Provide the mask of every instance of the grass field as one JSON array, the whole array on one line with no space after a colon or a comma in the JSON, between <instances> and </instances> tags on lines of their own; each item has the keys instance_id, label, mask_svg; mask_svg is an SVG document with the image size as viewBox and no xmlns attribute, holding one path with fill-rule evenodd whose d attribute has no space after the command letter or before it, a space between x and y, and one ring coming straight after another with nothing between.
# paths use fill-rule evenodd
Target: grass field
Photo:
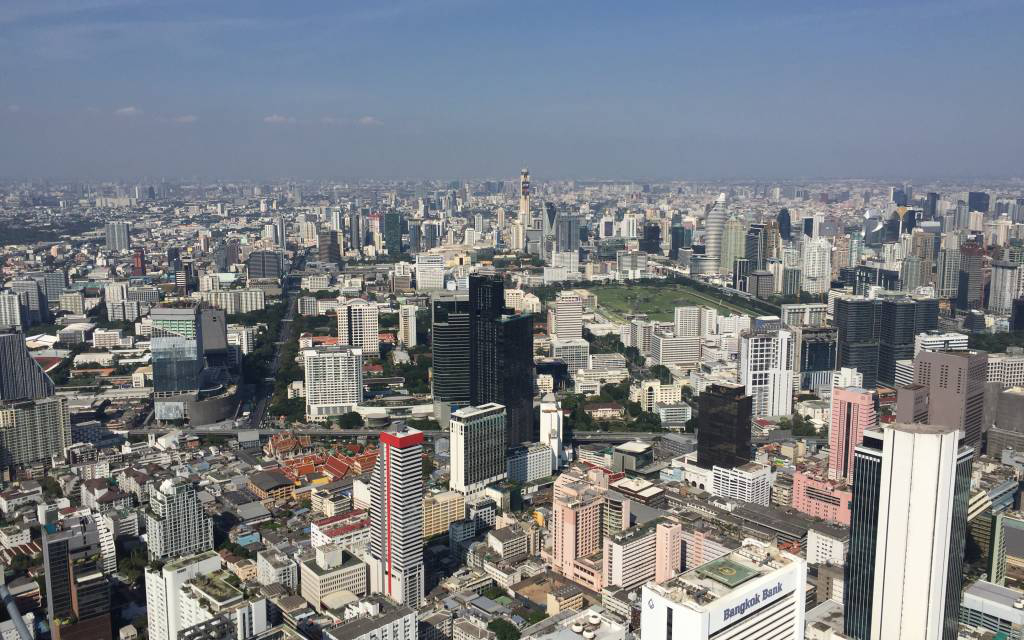
<instances>
[{"instance_id":1,"label":"grass field","mask_svg":"<svg viewBox=\"0 0 1024 640\"><path fill-rule=\"evenodd\" d=\"M599 307L609 315L618 316L610 319L622 321L627 314L646 313L652 320L667 321L673 320L675 306L702 305L716 309L721 313L741 313L753 316L762 315L757 310L713 295L697 291L682 284L668 284L656 286L644 285L615 285L588 286L589 291L596 295Z\"/></svg>"}]
</instances>

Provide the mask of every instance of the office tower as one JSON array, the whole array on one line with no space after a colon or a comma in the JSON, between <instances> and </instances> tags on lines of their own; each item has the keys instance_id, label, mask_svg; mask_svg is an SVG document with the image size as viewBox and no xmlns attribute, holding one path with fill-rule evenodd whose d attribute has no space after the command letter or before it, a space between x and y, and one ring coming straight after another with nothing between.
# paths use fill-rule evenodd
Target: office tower
<instances>
[{"instance_id":1,"label":"office tower","mask_svg":"<svg viewBox=\"0 0 1024 640\"><path fill-rule=\"evenodd\" d=\"M417 346L417 329L416 320L418 308L416 305L402 305L399 307L398 320L398 339L401 344L409 348Z\"/></svg>"},{"instance_id":2,"label":"office tower","mask_svg":"<svg viewBox=\"0 0 1024 640\"><path fill-rule=\"evenodd\" d=\"M922 213L922 220L936 220L938 215L938 208L939 194L934 192L928 192L926 195L925 201Z\"/></svg>"},{"instance_id":3,"label":"office tower","mask_svg":"<svg viewBox=\"0 0 1024 640\"><path fill-rule=\"evenodd\" d=\"M903 385L897 389L897 404L895 414L895 421L901 423L929 423L929 392L926 386L918 384Z\"/></svg>"},{"instance_id":4,"label":"office tower","mask_svg":"<svg viewBox=\"0 0 1024 640\"><path fill-rule=\"evenodd\" d=\"M453 412L450 419L450 472L449 488L464 495L480 494L488 485L506 478L507 471L505 441L506 412L502 405L491 403L486 405L465 407Z\"/></svg>"},{"instance_id":5,"label":"office tower","mask_svg":"<svg viewBox=\"0 0 1024 640\"><path fill-rule=\"evenodd\" d=\"M67 281L66 274L61 270L51 270L49 271L29 271L24 273L24 278L34 280L39 283L41 289L46 297L47 301L51 304L57 301L67 286Z\"/></svg>"},{"instance_id":6,"label":"office tower","mask_svg":"<svg viewBox=\"0 0 1024 640\"><path fill-rule=\"evenodd\" d=\"M22 310L23 318L27 326L45 323L50 321L49 302L41 285L37 280L26 278L12 281L9 287L12 292L18 295Z\"/></svg>"},{"instance_id":7,"label":"office tower","mask_svg":"<svg viewBox=\"0 0 1024 640\"><path fill-rule=\"evenodd\" d=\"M920 424L893 424L864 434L863 444L855 450L855 481L852 500L850 540L844 588L844 632L855 640L927 638L955 639L957 632L973 449L965 445L957 428Z\"/></svg>"},{"instance_id":8,"label":"office tower","mask_svg":"<svg viewBox=\"0 0 1024 640\"><path fill-rule=\"evenodd\" d=\"M393 258L399 255L402 249L401 236L401 219L398 212L390 211L383 214L383 235L385 248L389 256Z\"/></svg>"},{"instance_id":9,"label":"office tower","mask_svg":"<svg viewBox=\"0 0 1024 640\"><path fill-rule=\"evenodd\" d=\"M249 279L279 279L283 273L284 269L284 261L281 253L274 251L253 251L249 255L246 261L247 273Z\"/></svg>"},{"instance_id":10,"label":"office tower","mask_svg":"<svg viewBox=\"0 0 1024 640\"><path fill-rule=\"evenodd\" d=\"M551 331L559 340L582 339L582 326L583 304L582 299L577 293L568 291L560 291L556 296L553 315L554 321Z\"/></svg>"},{"instance_id":11,"label":"office tower","mask_svg":"<svg viewBox=\"0 0 1024 640\"><path fill-rule=\"evenodd\" d=\"M988 214L990 205L990 197L988 193L982 192L968 192L967 204L968 210L972 212L976 211Z\"/></svg>"},{"instance_id":12,"label":"office tower","mask_svg":"<svg viewBox=\"0 0 1024 640\"><path fill-rule=\"evenodd\" d=\"M977 242L964 242L960 248L960 267L958 277L958 285L956 303L958 309L963 310L981 309L983 305L984 293L984 275L983 271L984 259L984 250Z\"/></svg>"},{"instance_id":13,"label":"office tower","mask_svg":"<svg viewBox=\"0 0 1024 640\"><path fill-rule=\"evenodd\" d=\"M698 421L697 464L706 469L711 469L716 466L730 469L752 461L751 440L752 398L744 393L744 387L740 385L713 384L698 396Z\"/></svg>"},{"instance_id":14,"label":"office tower","mask_svg":"<svg viewBox=\"0 0 1024 640\"><path fill-rule=\"evenodd\" d=\"M35 400L46 398L54 394L54 384L50 378L32 357L27 349L23 335L19 333L0 333L0 401Z\"/></svg>"},{"instance_id":15,"label":"office tower","mask_svg":"<svg viewBox=\"0 0 1024 640\"><path fill-rule=\"evenodd\" d=\"M505 406L507 413L506 446L511 447L527 441L533 441L533 409L532 402L534 378L532 316L528 314L512 314L504 305L504 283L500 277L474 274L469 277L470 335L470 403L476 406L493 402Z\"/></svg>"},{"instance_id":16,"label":"office tower","mask_svg":"<svg viewBox=\"0 0 1024 640\"><path fill-rule=\"evenodd\" d=\"M432 317L431 340L432 362L431 389L435 407L435 416L440 424L445 424L452 410L470 404L470 349L470 325L469 296L464 293L446 293L435 296L432 302Z\"/></svg>"},{"instance_id":17,"label":"office tower","mask_svg":"<svg viewBox=\"0 0 1024 640\"><path fill-rule=\"evenodd\" d=\"M366 233L362 214L358 208L353 208L349 213L347 217L347 240L349 249L353 250L362 255Z\"/></svg>"},{"instance_id":18,"label":"office tower","mask_svg":"<svg viewBox=\"0 0 1024 640\"><path fill-rule=\"evenodd\" d=\"M379 353L379 310L376 304L357 298L346 302L337 308L338 328L338 345L345 345L361 349L363 356L377 357Z\"/></svg>"},{"instance_id":19,"label":"office tower","mask_svg":"<svg viewBox=\"0 0 1024 640\"><path fill-rule=\"evenodd\" d=\"M838 366L855 369L863 376L865 388L873 388L877 386L879 340L878 321L875 301L861 298L836 298L834 305L834 319L837 329L838 351Z\"/></svg>"},{"instance_id":20,"label":"office tower","mask_svg":"<svg viewBox=\"0 0 1024 640\"><path fill-rule=\"evenodd\" d=\"M778 225L780 235L783 241L787 241L791 240L791 217L787 208L782 208L777 215L776 218Z\"/></svg>"},{"instance_id":21,"label":"office tower","mask_svg":"<svg viewBox=\"0 0 1024 640\"><path fill-rule=\"evenodd\" d=\"M747 277L747 292L759 299L766 300L774 293L774 277L771 271L765 270L756 270L749 273Z\"/></svg>"},{"instance_id":22,"label":"office tower","mask_svg":"<svg viewBox=\"0 0 1024 640\"><path fill-rule=\"evenodd\" d=\"M558 218L556 225L555 234L556 240L555 244L557 252L575 252L579 250L580 246L580 217L571 215L563 215Z\"/></svg>"},{"instance_id":23,"label":"office tower","mask_svg":"<svg viewBox=\"0 0 1024 640\"><path fill-rule=\"evenodd\" d=\"M179 632L182 628L182 587L191 580L214 573L221 568L221 558L216 552L211 550L200 554L171 561L158 568L151 565L145 569L145 585L148 626L148 637L152 640L179 640Z\"/></svg>"},{"instance_id":24,"label":"office tower","mask_svg":"<svg viewBox=\"0 0 1024 640\"><path fill-rule=\"evenodd\" d=\"M992 268L988 309L989 313L1000 315L1011 315L1013 301L1020 297L1024 283L1022 276L1024 272L1024 266L1015 262L1003 261L993 261Z\"/></svg>"},{"instance_id":25,"label":"office tower","mask_svg":"<svg viewBox=\"0 0 1024 640\"><path fill-rule=\"evenodd\" d=\"M674 261L679 261L681 250L688 248L687 243L688 236L691 243L692 241L692 232L681 225L673 225L670 230L670 241L669 258Z\"/></svg>"},{"instance_id":26,"label":"office tower","mask_svg":"<svg viewBox=\"0 0 1024 640\"><path fill-rule=\"evenodd\" d=\"M644 640L680 640L741 639L803 640L805 624L805 588L807 564L803 559L779 548L749 539L739 548L662 583L649 582L643 586L641 600L644 604L640 616L640 631Z\"/></svg>"},{"instance_id":27,"label":"office tower","mask_svg":"<svg viewBox=\"0 0 1024 640\"><path fill-rule=\"evenodd\" d=\"M787 329L781 329L779 318L772 316L757 318L751 331L743 332L740 339L740 357L739 370L740 382L745 385L745 393L753 399L753 417L788 416L792 414L793 378L792 351L792 333Z\"/></svg>"},{"instance_id":28,"label":"office tower","mask_svg":"<svg viewBox=\"0 0 1024 640\"><path fill-rule=\"evenodd\" d=\"M727 217L725 193L721 193L705 217L705 234L704 238L705 256L711 259L720 260L722 255L723 234Z\"/></svg>"},{"instance_id":29,"label":"office tower","mask_svg":"<svg viewBox=\"0 0 1024 640\"><path fill-rule=\"evenodd\" d=\"M1011 316L1009 322L1009 330L1013 332L1024 331L1024 298L1018 298L1012 301L1012 305Z\"/></svg>"},{"instance_id":30,"label":"office tower","mask_svg":"<svg viewBox=\"0 0 1024 640\"><path fill-rule=\"evenodd\" d=\"M549 448L551 467L551 472L557 471L565 463L563 423L564 419L560 404L554 394L548 393L542 397L539 410L540 414L540 433L539 442Z\"/></svg>"},{"instance_id":31,"label":"office tower","mask_svg":"<svg viewBox=\"0 0 1024 640\"><path fill-rule=\"evenodd\" d=\"M792 329L796 372L799 372L799 389L814 389L831 385L832 372L836 369L837 355L837 329L829 326L797 326Z\"/></svg>"},{"instance_id":32,"label":"office tower","mask_svg":"<svg viewBox=\"0 0 1024 640\"><path fill-rule=\"evenodd\" d=\"M416 287L417 291L430 291L443 290L445 281L445 259L443 255L437 254L418 254L416 257L415 273L416 277Z\"/></svg>"},{"instance_id":33,"label":"office tower","mask_svg":"<svg viewBox=\"0 0 1024 640\"><path fill-rule=\"evenodd\" d=\"M279 216L275 219L275 223L278 247L282 252L286 250L287 244L287 237L286 224L284 218ZM340 225L334 229L340 232Z\"/></svg>"},{"instance_id":34,"label":"office tower","mask_svg":"<svg viewBox=\"0 0 1024 640\"><path fill-rule=\"evenodd\" d=\"M64 628L73 627L86 621L108 615L110 611L110 587L102 567L103 552L100 533L93 516L81 516L67 519L42 527L42 546L44 564L47 610L47 616L51 626ZM109 616L103 629L104 622L92 623L99 625L90 637L100 638L109 637L110 629Z\"/></svg>"},{"instance_id":35,"label":"office tower","mask_svg":"<svg viewBox=\"0 0 1024 640\"><path fill-rule=\"evenodd\" d=\"M23 322L21 306L19 296L14 293L4 291L0 291L0 331L21 331L23 327Z\"/></svg>"},{"instance_id":36,"label":"office tower","mask_svg":"<svg viewBox=\"0 0 1024 640\"><path fill-rule=\"evenodd\" d=\"M305 374L306 420L322 422L333 416L337 416L352 412L363 399L363 354L359 348L343 346L334 346L303 350L302 355Z\"/></svg>"},{"instance_id":37,"label":"office tower","mask_svg":"<svg viewBox=\"0 0 1024 640\"><path fill-rule=\"evenodd\" d=\"M196 494L195 485L183 478L177 477L162 481L159 485L153 484L149 486L149 507L146 512L148 552L151 560L194 555L213 548L213 535L212 524Z\"/></svg>"},{"instance_id":38,"label":"office tower","mask_svg":"<svg viewBox=\"0 0 1024 640\"><path fill-rule=\"evenodd\" d=\"M0 467L7 468L40 462L49 462L53 456L63 457L65 448L71 445L70 418L67 398L52 396L36 399L0 400Z\"/></svg>"},{"instance_id":39,"label":"office tower","mask_svg":"<svg viewBox=\"0 0 1024 640\"><path fill-rule=\"evenodd\" d=\"M106 248L112 251L118 252L127 250L130 246L130 223L121 221L112 221L106 223L105 227L106 239Z\"/></svg>"},{"instance_id":40,"label":"office tower","mask_svg":"<svg viewBox=\"0 0 1024 640\"><path fill-rule=\"evenodd\" d=\"M721 242L721 254L719 260L719 268L722 273L733 273L735 259L746 258L744 240L746 228L742 220L734 214L723 224Z\"/></svg>"},{"instance_id":41,"label":"office tower","mask_svg":"<svg viewBox=\"0 0 1024 640\"><path fill-rule=\"evenodd\" d=\"M371 592L385 594L396 602L416 608L424 595L423 534L423 519L422 502L423 496L422 445L424 438L422 432L402 425L394 431L381 432L379 453L371 480L371 509L370 568Z\"/></svg>"},{"instance_id":42,"label":"office tower","mask_svg":"<svg viewBox=\"0 0 1024 640\"><path fill-rule=\"evenodd\" d=\"M530 228L530 178L528 169L523 168L521 172L519 190L519 212L518 223L525 228Z\"/></svg>"},{"instance_id":43,"label":"office tower","mask_svg":"<svg viewBox=\"0 0 1024 640\"><path fill-rule=\"evenodd\" d=\"M979 451L982 440L984 392L987 377L988 357L986 352L966 351L947 352L933 351L921 351L914 360L914 383L922 385L928 389L929 403L929 420L931 424L952 427L964 431L966 444Z\"/></svg>"},{"instance_id":44,"label":"office tower","mask_svg":"<svg viewBox=\"0 0 1024 640\"><path fill-rule=\"evenodd\" d=\"M853 480L854 460L855 449L862 443L864 431L873 430L878 426L878 400L876 392L857 387L833 388L831 403L831 422L829 430L829 456L828 479L838 479Z\"/></svg>"},{"instance_id":45,"label":"office tower","mask_svg":"<svg viewBox=\"0 0 1024 640\"><path fill-rule=\"evenodd\" d=\"M763 270L765 266L768 257L769 245L769 233L766 229L765 224L752 224L746 232L744 239L744 256L751 264L752 271Z\"/></svg>"},{"instance_id":46,"label":"office tower","mask_svg":"<svg viewBox=\"0 0 1024 640\"><path fill-rule=\"evenodd\" d=\"M749 260L745 258L736 258L733 262L732 273L733 274L731 287L739 291L746 291L747 279L749 274L752 270L752 266Z\"/></svg>"},{"instance_id":47,"label":"office tower","mask_svg":"<svg viewBox=\"0 0 1024 640\"><path fill-rule=\"evenodd\" d=\"M317 235L318 258L319 262L337 265L341 265L341 249L338 231L320 231Z\"/></svg>"},{"instance_id":48,"label":"office tower","mask_svg":"<svg viewBox=\"0 0 1024 640\"><path fill-rule=\"evenodd\" d=\"M908 298L885 298L880 303L880 316L878 342L878 359L877 382L889 385L895 384L896 361L910 359L914 356L915 335L937 326L937 301L926 299L916 300Z\"/></svg>"}]
</instances>

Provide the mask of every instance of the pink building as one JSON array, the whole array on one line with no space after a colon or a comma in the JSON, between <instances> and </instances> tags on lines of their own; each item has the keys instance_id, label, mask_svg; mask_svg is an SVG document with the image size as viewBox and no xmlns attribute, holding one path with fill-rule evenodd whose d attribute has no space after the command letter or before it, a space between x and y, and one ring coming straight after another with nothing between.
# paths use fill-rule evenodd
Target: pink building
<instances>
[{"instance_id":1,"label":"pink building","mask_svg":"<svg viewBox=\"0 0 1024 640\"><path fill-rule=\"evenodd\" d=\"M856 387L836 388L832 390L831 421L829 435L829 461L828 478L852 481L854 454L854 449L862 443L864 431L877 427L877 400L875 392Z\"/></svg>"},{"instance_id":2,"label":"pink building","mask_svg":"<svg viewBox=\"0 0 1024 640\"><path fill-rule=\"evenodd\" d=\"M832 523L849 526L851 521L850 504L852 500L852 492L845 482L827 479L813 469L801 469L793 474L792 505L797 511Z\"/></svg>"},{"instance_id":3,"label":"pink building","mask_svg":"<svg viewBox=\"0 0 1024 640\"><path fill-rule=\"evenodd\" d=\"M551 563L555 571L569 579L592 588L602 581L602 568L599 561L594 568L581 560L602 550L602 521L603 495L584 482L572 482L556 487L553 503L551 529L552 539ZM600 591L603 585L595 589Z\"/></svg>"},{"instance_id":4,"label":"pink building","mask_svg":"<svg viewBox=\"0 0 1024 640\"><path fill-rule=\"evenodd\" d=\"M656 530L656 560L654 580L659 583L670 579L684 570L683 541L683 529L681 523L668 521L658 523Z\"/></svg>"}]
</instances>

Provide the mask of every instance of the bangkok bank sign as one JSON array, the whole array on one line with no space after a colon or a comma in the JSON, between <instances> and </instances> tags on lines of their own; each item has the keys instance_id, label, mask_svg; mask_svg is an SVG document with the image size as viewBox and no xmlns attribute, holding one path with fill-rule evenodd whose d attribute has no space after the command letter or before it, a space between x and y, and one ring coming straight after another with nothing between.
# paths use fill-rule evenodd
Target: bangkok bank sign
<instances>
[{"instance_id":1,"label":"bangkok bank sign","mask_svg":"<svg viewBox=\"0 0 1024 640\"><path fill-rule=\"evenodd\" d=\"M767 604L767 602L782 594L783 590L782 582L778 582L776 585L764 588L760 592L756 593L734 606L723 609L723 622L729 622L733 617L742 616L750 609L760 608L760 605Z\"/></svg>"}]
</instances>

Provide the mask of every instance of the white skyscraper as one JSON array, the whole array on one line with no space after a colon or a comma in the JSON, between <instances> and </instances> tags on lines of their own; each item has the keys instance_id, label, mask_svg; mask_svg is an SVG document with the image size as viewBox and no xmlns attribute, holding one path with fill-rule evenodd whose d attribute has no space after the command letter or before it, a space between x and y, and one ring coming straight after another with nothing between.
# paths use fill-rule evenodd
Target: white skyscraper
<instances>
[{"instance_id":1,"label":"white skyscraper","mask_svg":"<svg viewBox=\"0 0 1024 640\"><path fill-rule=\"evenodd\" d=\"M716 333L717 315L717 310L698 306L683 306L674 308L674 327L673 332L676 337L702 337Z\"/></svg>"},{"instance_id":2,"label":"white skyscraper","mask_svg":"<svg viewBox=\"0 0 1024 640\"><path fill-rule=\"evenodd\" d=\"M855 451L855 488L852 506L851 549L848 559L849 581L844 585L846 634L856 637L884 638L888 640L940 640L956 636L960 599L973 449L963 445L963 433L955 428L920 424L891 424L879 430L865 431L863 444Z\"/></svg>"},{"instance_id":3,"label":"white skyscraper","mask_svg":"<svg viewBox=\"0 0 1024 640\"><path fill-rule=\"evenodd\" d=\"M202 575L207 575L221 569L221 557L213 550L197 555L175 560L166 564L160 569L145 568L145 586L147 609L148 631L150 640L178 640L178 631L182 628L181 595L181 588L190 580Z\"/></svg>"},{"instance_id":4,"label":"white skyscraper","mask_svg":"<svg viewBox=\"0 0 1024 640\"><path fill-rule=\"evenodd\" d=\"M1011 313L1013 300L1020 297L1024 283L1024 267L1016 263L1004 261L993 261L992 268L989 304L988 309L990 313L1000 315L1007 315Z\"/></svg>"},{"instance_id":5,"label":"white skyscraper","mask_svg":"<svg viewBox=\"0 0 1024 640\"><path fill-rule=\"evenodd\" d=\"M792 412L793 377L791 348L792 334L789 330L779 328L779 318L772 316L756 318L753 330L742 333L740 344L740 382L745 385L745 393L753 397L753 413L754 417L777 416L789 416Z\"/></svg>"},{"instance_id":6,"label":"white skyscraper","mask_svg":"<svg viewBox=\"0 0 1024 640\"><path fill-rule=\"evenodd\" d=\"M401 305L399 309L398 320L398 339L401 344L409 348L417 346L417 333L416 318L418 307L415 305Z\"/></svg>"},{"instance_id":7,"label":"white skyscraper","mask_svg":"<svg viewBox=\"0 0 1024 640\"><path fill-rule=\"evenodd\" d=\"M552 471L558 470L564 462L563 439L563 426L564 418L559 404L554 394L548 393L542 399L540 405L540 443L549 447L551 454Z\"/></svg>"},{"instance_id":8,"label":"white skyscraper","mask_svg":"<svg viewBox=\"0 0 1024 640\"><path fill-rule=\"evenodd\" d=\"M724 193L721 193L707 215L705 221L705 233L704 237L705 251L705 256L716 260L720 258L722 249L722 238L724 230L724 226L728 216L726 209L726 197Z\"/></svg>"},{"instance_id":9,"label":"white skyscraper","mask_svg":"<svg viewBox=\"0 0 1024 640\"><path fill-rule=\"evenodd\" d=\"M381 433L379 455L371 478L371 509L370 570L371 592L384 594L397 602L414 608L418 606L424 594L423 537L423 513L422 502L424 493L422 455L423 432L403 426L399 429Z\"/></svg>"},{"instance_id":10,"label":"white skyscraper","mask_svg":"<svg viewBox=\"0 0 1024 640\"><path fill-rule=\"evenodd\" d=\"M506 478L507 468L505 451L506 411L504 405L489 403L484 405L465 407L452 413L450 421L450 473L449 488L465 495L480 494L488 485Z\"/></svg>"},{"instance_id":11,"label":"white skyscraper","mask_svg":"<svg viewBox=\"0 0 1024 640\"><path fill-rule=\"evenodd\" d=\"M444 289L445 263L445 259L443 255L437 254L421 254L416 255L415 276L416 274L416 287L417 291L436 291Z\"/></svg>"},{"instance_id":12,"label":"white skyscraper","mask_svg":"<svg viewBox=\"0 0 1024 640\"><path fill-rule=\"evenodd\" d=\"M338 324L338 344L354 347L362 350L362 354L369 356L377 356L379 352L379 309L375 304L363 299L355 299L346 302L337 308Z\"/></svg>"},{"instance_id":13,"label":"white skyscraper","mask_svg":"<svg viewBox=\"0 0 1024 640\"><path fill-rule=\"evenodd\" d=\"M148 549L151 560L194 555L213 548L212 522L205 512L197 497L194 484L182 478L173 478L162 481L159 485L151 485L149 491L150 505L146 512Z\"/></svg>"},{"instance_id":14,"label":"white skyscraper","mask_svg":"<svg viewBox=\"0 0 1024 640\"><path fill-rule=\"evenodd\" d=\"M18 295L13 293L4 291L0 293L0 330L10 329L21 330L22 326L21 308Z\"/></svg>"},{"instance_id":15,"label":"white skyscraper","mask_svg":"<svg viewBox=\"0 0 1024 640\"><path fill-rule=\"evenodd\" d=\"M363 358L361 349L348 347L320 347L322 348L302 350L302 356L305 373L306 419L312 421L325 421L331 416L336 416L351 412L363 399Z\"/></svg>"},{"instance_id":16,"label":"white skyscraper","mask_svg":"<svg viewBox=\"0 0 1024 640\"><path fill-rule=\"evenodd\" d=\"M518 223L525 228L529 227L530 223L530 211L531 207L530 200L530 177L528 169L523 168L521 172L520 185L519 214Z\"/></svg>"},{"instance_id":17,"label":"white skyscraper","mask_svg":"<svg viewBox=\"0 0 1024 640\"><path fill-rule=\"evenodd\" d=\"M552 332L556 334L558 339L565 340L582 338L582 326L583 305L582 298L574 292L562 291L557 294L554 306L554 325Z\"/></svg>"},{"instance_id":18,"label":"white skyscraper","mask_svg":"<svg viewBox=\"0 0 1024 640\"><path fill-rule=\"evenodd\" d=\"M802 290L812 294L824 294L830 289L832 272L831 265L832 246L827 238L806 238L802 246Z\"/></svg>"}]
</instances>

